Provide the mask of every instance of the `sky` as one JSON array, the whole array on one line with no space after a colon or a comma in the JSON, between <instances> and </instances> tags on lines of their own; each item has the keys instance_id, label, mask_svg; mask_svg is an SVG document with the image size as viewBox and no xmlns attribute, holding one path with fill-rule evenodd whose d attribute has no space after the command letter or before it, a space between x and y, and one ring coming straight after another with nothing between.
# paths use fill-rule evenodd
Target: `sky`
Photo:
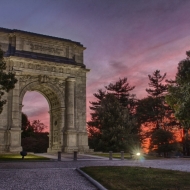
<instances>
[{"instance_id":1,"label":"sky","mask_svg":"<svg viewBox=\"0 0 190 190\"><path fill-rule=\"evenodd\" d=\"M153 73L155 70L159 70L163 73L167 73L167 79L174 79L179 61L186 58L185 52L190 49L190 0L40 0L36 1L32 0L0 0L0 27L12 29L16 29L53 36L68 39L79 42L87 48L84 53L84 62L87 68L91 70L87 75L87 120L90 119L89 101L93 100L93 93L96 93L98 89L104 89L104 86L117 81L120 78L127 77L129 84L136 87L132 92L139 98L147 96L145 89L148 88L148 75ZM41 94L29 92L25 96L23 102L23 111L28 115L31 120L38 119L49 126L48 103Z\"/></svg>"}]
</instances>

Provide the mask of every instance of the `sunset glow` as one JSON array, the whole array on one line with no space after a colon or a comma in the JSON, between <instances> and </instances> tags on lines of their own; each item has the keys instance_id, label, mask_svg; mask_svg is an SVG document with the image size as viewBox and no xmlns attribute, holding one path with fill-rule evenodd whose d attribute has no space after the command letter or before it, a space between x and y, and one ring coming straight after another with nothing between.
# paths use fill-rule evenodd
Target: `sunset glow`
<instances>
[{"instance_id":1,"label":"sunset glow","mask_svg":"<svg viewBox=\"0 0 190 190\"><path fill-rule=\"evenodd\" d=\"M48 114L49 108L49 106L47 101L43 95L38 92L27 92L24 97L23 104L22 112L24 112L28 117L30 121L37 120L39 120L47 126L49 127L50 126L49 121L50 123L49 112Z\"/></svg>"},{"instance_id":2,"label":"sunset glow","mask_svg":"<svg viewBox=\"0 0 190 190\"><path fill-rule=\"evenodd\" d=\"M158 0L154 1L150 0L119 0L105 0L101 1L77 0L52 1L42 0L41 1L23 0L16 1L12 0L2 0L0 8L0 19L1 27L12 29L16 29L69 39L82 43L87 49L85 50L84 63L91 70L87 75L87 120L90 119L89 101L94 101L93 93L96 93L98 89L102 89L111 82L115 82L120 78L127 77L130 84L136 86L133 92L139 99L147 96L145 89L148 87L148 74L152 74L156 69L161 70L161 73L167 73L166 79L173 79L177 69L178 62L186 57L185 52L190 49L190 26L189 21L190 13L189 9L190 5L190 1L170 0ZM30 92L25 95L23 102L23 111L28 115L30 120L38 119L49 126L49 107L47 102L40 93Z\"/></svg>"}]
</instances>

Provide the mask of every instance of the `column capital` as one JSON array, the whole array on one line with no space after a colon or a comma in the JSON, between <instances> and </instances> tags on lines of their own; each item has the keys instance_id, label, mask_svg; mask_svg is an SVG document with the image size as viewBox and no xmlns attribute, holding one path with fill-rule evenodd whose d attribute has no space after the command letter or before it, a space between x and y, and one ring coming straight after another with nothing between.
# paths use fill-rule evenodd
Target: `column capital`
<instances>
[{"instance_id":1,"label":"column capital","mask_svg":"<svg viewBox=\"0 0 190 190\"><path fill-rule=\"evenodd\" d=\"M71 82L75 82L77 80L73 77L68 77L66 80L66 81Z\"/></svg>"}]
</instances>

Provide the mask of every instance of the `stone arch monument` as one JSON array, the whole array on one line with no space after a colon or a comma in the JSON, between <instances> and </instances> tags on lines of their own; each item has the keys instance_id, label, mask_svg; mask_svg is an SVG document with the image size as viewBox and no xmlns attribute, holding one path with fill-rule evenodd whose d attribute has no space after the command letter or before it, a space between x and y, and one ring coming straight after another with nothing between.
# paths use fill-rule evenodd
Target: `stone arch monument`
<instances>
[{"instance_id":1,"label":"stone arch monument","mask_svg":"<svg viewBox=\"0 0 190 190\"><path fill-rule=\"evenodd\" d=\"M7 70L15 72L18 81L15 86L15 88L3 96L7 101L3 108L3 111L0 115L0 152L17 152L22 150L21 143L21 114L23 97L27 91L38 91L45 97L49 104L50 124L49 145L48 152L55 152L60 151L69 153L74 151L85 152L89 151L86 127L86 74L89 70L85 66L83 62L83 52L85 49L80 43L60 38L22 31L0 28L0 43L1 47L5 53L4 57L7 65Z\"/></svg>"}]
</instances>

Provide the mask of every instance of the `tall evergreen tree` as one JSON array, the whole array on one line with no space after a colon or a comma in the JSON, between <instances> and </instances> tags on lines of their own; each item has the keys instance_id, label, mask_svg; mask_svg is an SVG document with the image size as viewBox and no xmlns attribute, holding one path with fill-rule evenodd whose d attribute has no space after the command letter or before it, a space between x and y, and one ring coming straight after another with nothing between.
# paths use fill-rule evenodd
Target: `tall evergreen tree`
<instances>
[{"instance_id":1,"label":"tall evergreen tree","mask_svg":"<svg viewBox=\"0 0 190 190\"><path fill-rule=\"evenodd\" d=\"M161 127L164 127L164 118L166 115L166 113L169 113L171 109L169 108L165 102L165 95L167 91L167 84L163 84L164 81L166 76L166 73L163 74L165 75L161 75L159 70L157 70L153 72L153 75L148 75L149 79L149 83L148 83L150 88L147 88L146 90L149 96L138 101L137 106L136 112L138 117L139 124L150 122L155 123L157 129Z\"/></svg>"},{"instance_id":2,"label":"tall evergreen tree","mask_svg":"<svg viewBox=\"0 0 190 190\"><path fill-rule=\"evenodd\" d=\"M116 82L115 83L111 83L107 86L105 86L105 87L109 94L113 94L119 101L122 105L123 107L127 107L131 114L132 113L134 112L135 102L135 95L130 93L135 87L136 86L130 86L128 82L126 77L122 78L124 79L120 79Z\"/></svg>"},{"instance_id":3,"label":"tall evergreen tree","mask_svg":"<svg viewBox=\"0 0 190 190\"><path fill-rule=\"evenodd\" d=\"M148 83L150 88L146 89L146 90L150 97L151 97L154 99L154 103L152 105L152 112L155 114L156 126L158 128L162 126L159 126L163 124L163 120L165 113L165 106L164 102L165 94L167 91L167 85L162 83L165 80L166 74L165 72L163 76L161 75L159 70L157 70L153 72L153 75L148 75L149 79L150 82Z\"/></svg>"},{"instance_id":4,"label":"tall evergreen tree","mask_svg":"<svg viewBox=\"0 0 190 190\"><path fill-rule=\"evenodd\" d=\"M101 102L101 106L95 111L97 115L97 118L96 118L98 125L94 126L99 130L90 135L90 144L95 150L104 151L110 151L110 150L118 152L118 151L125 150L123 151L129 150L129 146L137 137L136 135L132 133L133 129L136 127L136 123L135 119L130 119L128 109L123 107L119 102L117 98L112 94L107 94ZM89 126L95 123L88 122Z\"/></svg>"},{"instance_id":5,"label":"tall evergreen tree","mask_svg":"<svg viewBox=\"0 0 190 190\"><path fill-rule=\"evenodd\" d=\"M143 124L144 125L151 126L151 127L147 132L143 133L142 140L142 141L146 139L146 138L150 138L151 145L156 145L155 144L156 142L160 143L155 139L159 135L163 135L164 137L168 136L168 144L169 142L170 136L174 134L170 131L172 130L174 126L179 126L179 123L174 116L173 111L167 103L166 104L165 98L166 92L167 94L168 85L165 81L166 74L165 72L162 76L160 72L161 71L157 70L152 74L154 75L148 75L149 79L149 87L151 88L146 89L146 90L149 95L149 96L145 98L138 101L138 103L136 111L139 125ZM171 146L165 146L165 148L168 147L168 151L170 151ZM152 148L150 145L150 151ZM158 133L161 131L162 131L162 133ZM163 143L165 143L163 138ZM159 147L157 143L157 148ZM159 132L157 132L158 129ZM151 123L152 125L149 124Z\"/></svg>"},{"instance_id":6,"label":"tall evergreen tree","mask_svg":"<svg viewBox=\"0 0 190 190\"><path fill-rule=\"evenodd\" d=\"M146 89L147 93L152 97L158 98L159 97L163 97L165 92L167 92L167 85L163 84L164 79L165 81L166 73L164 73L163 77L160 73L160 70L157 70L153 72L153 75L148 75L149 79L150 82L148 83L150 88L151 87L153 88Z\"/></svg>"},{"instance_id":7,"label":"tall evergreen tree","mask_svg":"<svg viewBox=\"0 0 190 190\"><path fill-rule=\"evenodd\" d=\"M116 150L123 149L128 146L126 144L129 140L129 136L131 137L136 135L138 130L137 129L136 122L134 125L134 115L132 115L135 100L133 95L129 92L135 88L131 87L127 81L127 78L119 79L115 84L111 83L105 87L107 91L99 90L94 95L97 100L98 101L90 102L91 105L90 108L92 111L91 116L91 120L87 122L88 126L88 130L90 134L89 138L89 142L90 146L96 150L102 150L106 151L110 150L110 147L113 151ZM128 134L128 139L127 137Z\"/></svg>"}]
</instances>

